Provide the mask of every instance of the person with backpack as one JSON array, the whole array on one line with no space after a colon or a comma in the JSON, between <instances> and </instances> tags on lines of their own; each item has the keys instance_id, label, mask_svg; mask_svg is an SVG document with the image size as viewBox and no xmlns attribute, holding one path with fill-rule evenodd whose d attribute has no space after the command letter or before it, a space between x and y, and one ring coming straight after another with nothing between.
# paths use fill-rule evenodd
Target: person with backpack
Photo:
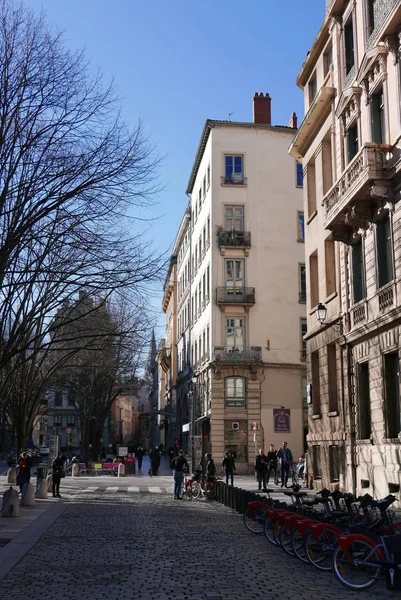
<instances>
[{"instance_id":1,"label":"person with backpack","mask_svg":"<svg viewBox=\"0 0 401 600\"><path fill-rule=\"evenodd\" d=\"M174 481L174 499L182 499L181 495L181 491L184 473L185 471L189 472L189 466L185 456L184 450L181 449L178 456L172 459L170 463L170 467L173 471Z\"/></svg>"},{"instance_id":2,"label":"person with backpack","mask_svg":"<svg viewBox=\"0 0 401 600\"><path fill-rule=\"evenodd\" d=\"M216 466L211 453L207 453L206 455L205 453L206 467L206 478L208 482L214 482L216 478Z\"/></svg>"}]
</instances>

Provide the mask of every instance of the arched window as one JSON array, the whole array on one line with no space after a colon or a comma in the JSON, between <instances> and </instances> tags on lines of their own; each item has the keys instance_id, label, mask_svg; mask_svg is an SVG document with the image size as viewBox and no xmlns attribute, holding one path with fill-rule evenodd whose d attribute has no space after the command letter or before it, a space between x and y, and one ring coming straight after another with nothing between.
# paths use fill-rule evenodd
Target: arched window
<instances>
[{"instance_id":1,"label":"arched window","mask_svg":"<svg viewBox=\"0 0 401 600\"><path fill-rule=\"evenodd\" d=\"M246 408L246 379L243 377L227 377L225 380L225 405L227 409L232 408L237 408L241 409Z\"/></svg>"}]
</instances>

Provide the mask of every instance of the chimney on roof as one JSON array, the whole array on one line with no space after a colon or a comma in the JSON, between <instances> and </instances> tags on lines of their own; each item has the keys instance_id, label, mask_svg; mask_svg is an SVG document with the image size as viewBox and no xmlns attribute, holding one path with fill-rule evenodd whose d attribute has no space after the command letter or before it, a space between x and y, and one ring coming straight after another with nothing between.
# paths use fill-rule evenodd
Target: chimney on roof
<instances>
[{"instance_id":1,"label":"chimney on roof","mask_svg":"<svg viewBox=\"0 0 401 600\"><path fill-rule=\"evenodd\" d=\"M289 125L288 125L290 128L297 129L297 116L295 112L293 112L291 116L289 121Z\"/></svg>"},{"instance_id":2,"label":"chimney on roof","mask_svg":"<svg viewBox=\"0 0 401 600\"><path fill-rule=\"evenodd\" d=\"M268 93L265 94L261 93L255 93L253 100L253 122L256 124L262 124L271 125L271 99Z\"/></svg>"}]
</instances>

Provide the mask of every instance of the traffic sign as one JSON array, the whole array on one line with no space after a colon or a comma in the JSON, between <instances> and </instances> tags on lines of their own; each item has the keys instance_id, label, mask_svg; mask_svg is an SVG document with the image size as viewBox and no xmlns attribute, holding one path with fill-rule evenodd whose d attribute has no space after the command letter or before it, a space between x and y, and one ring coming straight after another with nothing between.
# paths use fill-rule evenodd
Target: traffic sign
<instances>
[{"instance_id":1,"label":"traffic sign","mask_svg":"<svg viewBox=\"0 0 401 600\"><path fill-rule=\"evenodd\" d=\"M72 434L72 428L68 427L65 429L66 434Z\"/></svg>"}]
</instances>

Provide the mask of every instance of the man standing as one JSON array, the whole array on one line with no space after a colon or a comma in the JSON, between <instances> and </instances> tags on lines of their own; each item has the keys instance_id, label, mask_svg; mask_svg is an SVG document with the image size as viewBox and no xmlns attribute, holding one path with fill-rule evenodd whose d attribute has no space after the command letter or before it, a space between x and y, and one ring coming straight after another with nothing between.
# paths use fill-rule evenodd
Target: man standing
<instances>
[{"instance_id":1,"label":"man standing","mask_svg":"<svg viewBox=\"0 0 401 600\"><path fill-rule=\"evenodd\" d=\"M138 470L141 470L143 458L145 452L141 443L140 442L135 452L135 456L137 460L138 466Z\"/></svg>"},{"instance_id":2,"label":"man standing","mask_svg":"<svg viewBox=\"0 0 401 600\"><path fill-rule=\"evenodd\" d=\"M171 461L170 466L174 473L174 499L182 499L181 495L181 491L183 479L184 470L189 471L189 466L185 456L184 450L181 449L178 456Z\"/></svg>"},{"instance_id":3,"label":"man standing","mask_svg":"<svg viewBox=\"0 0 401 600\"><path fill-rule=\"evenodd\" d=\"M60 498L60 483L62 476L63 478L64 464L66 459L64 455L56 457L53 463L52 468L52 489L53 497Z\"/></svg>"},{"instance_id":4,"label":"man standing","mask_svg":"<svg viewBox=\"0 0 401 600\"><path fill-rule=\"evenodd\" d=\"M267 458L265 454L263 449L260 449L255 461L255 470L257 478L258 486L258 490L262 490L262 482L264 491L267 487L266 479L267 467Z\"/></svg>"},{"instance_id":5,"label":"man standing","mask_svg":"<svg viewBox=\"0 0 401 600\"><path fill-rule=\"evenodd\" d=\"M225 458L223 459L222 466L224 470L225 468L226 478L226 485L228 485L229 477L231 480L231 486L233 486L233 478L235 470L235 463L231 451L227 451Z\"/></svg>"},{"instance_id":6,"label":"man standing","mask_svg":"<svg viewBox=\"0 0 401 600\"><path fill-rule=\"evenodd\" d=\"M283 442L281 447L277 454L277 458L281 460L281 487L287 487L288 478L290 466L292 465L293 461L293 456L291 451L288 447L287 442Z\"/></svg>"}]
</instances>

